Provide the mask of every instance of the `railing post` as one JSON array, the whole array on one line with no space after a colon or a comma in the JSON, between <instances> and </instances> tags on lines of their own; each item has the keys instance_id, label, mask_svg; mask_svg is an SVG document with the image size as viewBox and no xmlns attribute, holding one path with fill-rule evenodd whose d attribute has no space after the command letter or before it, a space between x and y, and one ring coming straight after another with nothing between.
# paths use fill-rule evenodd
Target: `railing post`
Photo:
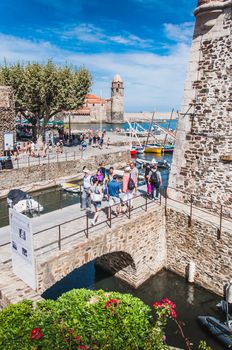
<instances>
[{"instance_id":1,"label":"railing post","mask_svg":"<svg viewBox=\"0 0 232 350\"><path fill-rule=\"evenodd\" d=\"M190 213L188 223L188 227L191 227L192 225L192 217L193 203L193 196L191 193L190 202Z\"/></svg>"},{"instance_id":2,"label":"railing post","mask_svg":"<svg viewBox=\"0 0 232 350\"><path fill-rule=\"evenodd\" d=\"M67 163L67 150L65 153L65 158Z\"/></svg>"},{"instance_id":3,"label":"railing post","mask_svg":"<svg viewBox=\"0 0 232 350\"><path fill-rule=\"evenodd\" d=\"M220 222L219 227L217 233L217 239L219 240L221 239L222 227L223 212L223 205L221 205L220 212Z\"/></svg>"},{"instance_id":4,"label":"railing post","mask_svg":"<svg viewBox=\"0 0 232 350\"><path fill-rule=\"evenodd\" d=\"M112 226L112 207L110 207L110 229Z\"/></svg>"},{"instance_id":5,"label":"railing post","mask_svg":"<svg viewBox=\"0 0 232 350\"><path fill-rule=\"evenodd\" d=\"M49 153L48 156L48 165L50 161Z\"/></svg>"},{"instance_id":6,"label":"railing post","mask_svg":"<svg viewBox=\"0 0 232 350\"><path fill-rule=\"evenodd\" d=\"M38 214L40 217L40 205L39 200L40 196L38 194Z\"/></svg>"},{"instance_id":7,"label":"railing post","mask_svg":"<svg viewBox=\"0 0 232 350\"><path fill-rule=\"evenodd\" d=\"M131 198L128 202L129 206L129 214L128 212L129 216L128 218L131 219Z\"/></svg>"},{"instance_id":8,"label":"railing post","mask_svg":"<svg viewBox=\"0 0 232 350\"><path fill-rule=\"evenodd\" d=\"M76 159L76 152L74 150L74 162Z\"/></svg>"},{"instance_id":9,"label":"railing post","mask_svg":"<svg viewBox=\"0 0 232 350\"><path fill-rule=\"evenodd\" d=\"M17 157L17 169L19 169L19 159Z\"/></svg>"},{"instance_id":10,"label":"railing post","mask_svg":"<svg viewBox=\"0 0 232 350\"><path fill-rule=\"evenodd\" d=\"M89 223L88 216L88 212L86 212L86 236L88 240L89 230Z\"/></svg>"},{"instance_id":11,"label":"railing post","mask_svg":"<svg viewBox=\"0 0 232 350\"><path fill-rule=\"evenodd\" d=\"M145 203L145 211L147 211L148 207L148 195L146 192Z\"/></svg>"},{"instance_id":12,"label":"railing post","mask_svg":"<svg viewBox=\"0 0 232 350\"><path fill-rule=\"evenodd\" d=\"M167 188L165 188L165 216L167 216Z\"/></svg>"},{"instance_id":13,"label":"railing post","mask_svg":"<svg viewBox=\"0 0 232 350\"><path fill-rule=\"evenodd\" d=\"M59 198L60 206L59 204L60 208L61 210L63 208L62 203L63 202L62 197L62 192L63 191L59 190L60 195L59 193Z\"/></svg>"},{"instance_id":14,"label":"railing post","mask_svg":"<svg viewBox=\"0 0 232 350\"><path fill-rule=\"evenodd\" d=\"M30 157L28 155L28 166L30 169Z\"/></svg>"},{"instance_id":15,"label":"railing post","mask_svg":"<svg viewBox=\"0 0 232 350\"><path fill-rule=\"evenodd\" d=\"M59 227L59 232L58 245L60 251L61 249L61 225L57 226Z\"/></svg>"}]
</instances>

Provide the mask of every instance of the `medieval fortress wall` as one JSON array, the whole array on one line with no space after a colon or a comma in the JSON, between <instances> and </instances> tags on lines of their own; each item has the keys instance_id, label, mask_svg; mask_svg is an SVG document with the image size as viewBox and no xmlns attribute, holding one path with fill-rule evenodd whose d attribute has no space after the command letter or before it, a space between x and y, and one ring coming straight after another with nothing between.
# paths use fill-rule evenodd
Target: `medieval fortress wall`
<instances>
[{"instance_id":1,"label":"medieval fortress wall","mask_svg":"<svg viewBox=\"0 0 232 350\"><path fill-rule=\"evenodd\" d=\"M176 147L170 179L169 186L195 194L194 199L201 205L207 205L210 200L226 205L232 204L232 85L232 1L199 0L197 9L195 11L196 20L188 71L180 117L178 125Z\"/></svg>"}]
</instances>

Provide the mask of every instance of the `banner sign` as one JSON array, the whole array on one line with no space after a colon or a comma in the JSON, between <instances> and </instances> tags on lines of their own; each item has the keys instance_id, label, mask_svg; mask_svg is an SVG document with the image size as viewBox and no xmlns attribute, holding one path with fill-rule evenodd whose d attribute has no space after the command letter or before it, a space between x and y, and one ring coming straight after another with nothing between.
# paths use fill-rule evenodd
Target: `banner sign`
<instances>
[{"instance_id":1,"label":"banner sign","mask_svg":"<svg viewBox=\"0 0 232 350\"><path fill-rule=\"evenodd\" d=\"M26 216L13 210L14 209L9 209L10 222L11 238L11 242L12 262L13 272L21 279L34 290L38 289L37 288L37 278L36 273L33 242L33 236L31 228L31 220Z\"/></svg>"},{"instance_id":2,"label":"banner sign","mask_svg":"<svg viewBox=\"0 0 232 350\"><path fill-rule=\"evenodd\" d=\"M4 134L4 149L5 151L9 150L13 150L14 142L14 136L13 132L7 132L5 133Z\"/></svg>"}]
</instances>

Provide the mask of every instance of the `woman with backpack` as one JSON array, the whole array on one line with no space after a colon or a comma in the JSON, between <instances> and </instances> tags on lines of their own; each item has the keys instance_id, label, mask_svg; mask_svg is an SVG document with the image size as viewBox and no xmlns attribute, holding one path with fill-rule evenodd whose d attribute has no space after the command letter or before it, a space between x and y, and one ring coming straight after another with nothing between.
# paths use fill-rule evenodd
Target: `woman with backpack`
<instances>
[{"instance_id":1,"label":"woman with backpack","mask_svg":"<svg viewBox=\"0 0 232 350\"><path fill-rule=\"evenodd\" d=\"M160 195L160 189L162 185L162 178L160 173L158 170L157 165L153 165L152 167L151 165L151 169L148 175L148 181L150 185L151 183L151 191L152 199L154 200L158 200Z\"/></svg>"},{"instance_id":2,"label":"woman with backpack","mask_svg":"<svg viewBox=\"0 0 232 350\"><path fill-rule=\"evenodd\" d=\"M92 223L91 221L92 226L96 225L99 215L102 206L103 192L102 187L99 182L97 178L98 177L94 177L92 181L93 183L91 187L90 186L91 199L95 208L95 213Z\"/></svg>"}]
</instances>

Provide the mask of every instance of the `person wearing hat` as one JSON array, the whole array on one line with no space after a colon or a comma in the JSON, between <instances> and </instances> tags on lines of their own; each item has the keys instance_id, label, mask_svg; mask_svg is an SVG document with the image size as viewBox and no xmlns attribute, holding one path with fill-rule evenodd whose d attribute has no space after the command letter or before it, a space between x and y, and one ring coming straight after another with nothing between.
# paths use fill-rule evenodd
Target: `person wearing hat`
<instances>
[{"instance_id":1,"label":"person wearing hat","mask_svg":"<svg viewBox=\"0 0 232 350\"><path fill-rule=\"evenodd\" d=\"M91 204L90 189L92 184L91 183L91 177L90 172L85 166L83 169L84 174L83 179L83 186L82 197L81 206L81 210L91 209Z\"/></svg>"}]
</instances>

